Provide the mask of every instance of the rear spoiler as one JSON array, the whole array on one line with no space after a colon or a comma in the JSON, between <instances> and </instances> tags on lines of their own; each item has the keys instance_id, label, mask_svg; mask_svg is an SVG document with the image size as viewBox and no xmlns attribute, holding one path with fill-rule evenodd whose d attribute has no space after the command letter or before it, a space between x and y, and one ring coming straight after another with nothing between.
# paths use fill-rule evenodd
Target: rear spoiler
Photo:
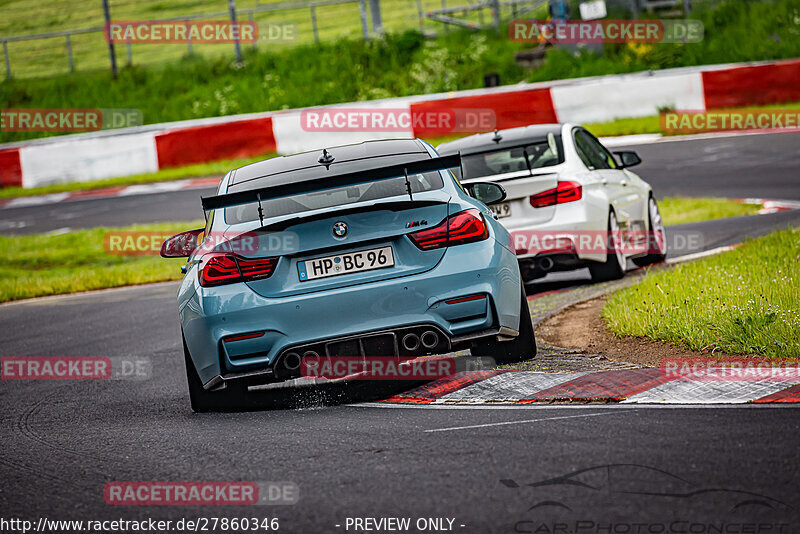
<instances>
[{"instance_id":1,"label":"rear spoiler","mask_svg":"<svg viewBox=\"0 0 800 534\"><path fill-rule=\"evenodd\" d=\"M462 159L458 153L453 155L421 160L338 175L329 176L298 182L288 183L261 188L202 198L202 206L205 211L272 199L315 190L321 190L367 182L399 177L407 175L459 167Z\"/></svg>"}]
</instances>

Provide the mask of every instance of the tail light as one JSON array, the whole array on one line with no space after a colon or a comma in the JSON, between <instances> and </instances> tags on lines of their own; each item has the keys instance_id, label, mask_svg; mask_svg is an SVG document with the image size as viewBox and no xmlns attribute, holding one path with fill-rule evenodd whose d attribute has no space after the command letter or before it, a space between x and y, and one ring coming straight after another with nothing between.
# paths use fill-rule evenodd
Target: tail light
<instances>
[{"instance_id":1,"label":"tail light","mask_svg":"<svg viewBox=\"0 0 800 534\"><path fill-rule=\"evenodd\" d=\"M250 259L230 254L207 254L202 258L199 273L200 286L209 287L261 279L270 277L273 273L278 260L277 257Z\"/></svg>"},{"instance_id":2,"label":"tail light","mask_svg":"<svg viewBox=\"0 0 800 534\"><path fill-rule=\"evenodd\" d=\"M483 217L477 209L470 209L450 216L435 227L408 234L416 246L423 250L428 250L480 241L489 237L488 228Z\"/></svg>"},{"instance_id":3,"label":"tail light","mask_svg":"<svg viewBox=\"0 0 800 534\"><path fill-rule=\"evenodd\" d=\"M576 201L582 199L582 187L579 183L572 181L560 181L555 188L539 193L530 197L529 201L532 207L539 208Z\"/></svg>"}]
</instances>

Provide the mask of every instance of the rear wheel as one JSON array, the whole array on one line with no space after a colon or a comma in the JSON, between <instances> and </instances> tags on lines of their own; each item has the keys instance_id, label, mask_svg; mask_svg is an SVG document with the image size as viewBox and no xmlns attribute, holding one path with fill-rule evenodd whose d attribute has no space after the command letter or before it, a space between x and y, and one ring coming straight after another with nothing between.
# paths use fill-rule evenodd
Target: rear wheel
<instances>
[{"instance_id":1,"label":"rear wheel","mask_svg":"<svg viewBox=\"0 0 800 534\"><path fill-rule=\"evenodd\" d=\"M516 338L510 341L499 341L494 338L474 342L470 351L473 356L493 357L498 365L523 361L536 356L536 346L534 332L526 295L523 286L521 300L519 334Z\"/></svg>"},{"instance_id":2,"label":"rear wheel","mask_svg":"<svg viewBox=\"0 0 800 534\"><path fill-rule=\"evenodd\" d=\"M199 413L219 411L229 411L238 409L243 406L247 391L247 387L242 385L236 386L229 384L222 391L209 391L205 389L197 373L189 352L185 339L183 339L183 345L188 386L192 410Z\"/></svg>"},{"instance_id":3,"label":"rear wheel","mask_svg":"<svg viewBox=\"0 0 800 534\"><path fill-rule=\"evenodd\" d=\"M666 236L662 218L655 199L650 195L648 207L649 230L647 237L648 255L633 259L634 264L640 267L662 262L666 259L667 248L666 241Z\"/></svg>"},{"instance_id":4,"label":"rear wheel","mask_svg":"<svg viewBox=\"0 0 800 534\"><path fill-rule=\"evenodd\" d=\"M608 249L605 263L597 263L593 262L589 265L592 281L597 282L620 279L625 275L626 261L619 242L620 230L614 211L610 211L608 221L607 245Z\"/></svg>"}]
</instances>

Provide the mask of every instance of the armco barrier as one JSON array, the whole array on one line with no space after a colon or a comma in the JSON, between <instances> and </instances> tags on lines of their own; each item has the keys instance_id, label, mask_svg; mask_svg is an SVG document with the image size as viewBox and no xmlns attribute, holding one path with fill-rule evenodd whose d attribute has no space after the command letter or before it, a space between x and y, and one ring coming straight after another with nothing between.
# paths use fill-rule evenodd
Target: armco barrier
<instances>
[{"instance_id":1,"label":"armco barrier","mask_svg":"<svg viewBox=\"0 0 800 534\"><path fill-rule=\"evenodd\" d=\"M780 103L800 101L800 60L789 60L766 65L749 66L704 72L702 74L706 108L711 109Z\"/></svg>"},{"instance_id":2,"label":"armco barrier","mask_svg":"<svg viewBox=\"0 0 800 534\"><path fill-rule=\"evenodd\" d=\"M271 116L265 118L242 120L173 130L158 134L155 138L159 168L171 167L217 160L249 157L274 151L276 147Z\"/></svg>"},{"instance_id":3,"label":"armco barrier","mask_svg":"<svg viewBox=\"0 0 800 534\"><path fill-rule=\"evenodd\" d=\"M509 86L336 105L340 107L410 109L412 114L458 109L490 109L495 112L496 126L501 129L529 124L555 122L597 122L619 118L655 115L665 107L701 111L707 109L800 101L800 59L752 64L713 65ZM0 146L0 186L21 185L27 187L72 181L85 181L154 171L161 168L233 158L255 156L269 152L290 153L378 138L424 136L428 133L423 127L407 132L310 132L303 130L300 119L302 110L287 110L266 114L222 117L58 137Z\"/></svg>"}]
</instances>

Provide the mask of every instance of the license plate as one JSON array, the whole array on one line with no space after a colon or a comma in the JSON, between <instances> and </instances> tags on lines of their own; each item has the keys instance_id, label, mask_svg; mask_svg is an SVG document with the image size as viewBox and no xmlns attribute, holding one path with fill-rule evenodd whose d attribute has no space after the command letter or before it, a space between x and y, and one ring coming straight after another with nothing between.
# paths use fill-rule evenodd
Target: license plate
<instances>
[{"instance_id":1,"label":"license plate","mask_svg":"<svg viewBox=\"0 0 800 534\"><path fill-rule=\"evenodd\" d=\"M299 281L305 281L339 275L372 270L394 266L393 252L391 246L336 255L298 262Z\"/></svg>"},{"instance_id":2,"label":"license plate","mask_svg":"<svg viewBox=\"0 0 800 534\"><path fill-rule=\"evenodd\" d=\"M488 206L492 211L499 218L503 218L511 216L511 211L510 204L506 202L498 204L495 204Z\"/></svg>"}]
</instances>

